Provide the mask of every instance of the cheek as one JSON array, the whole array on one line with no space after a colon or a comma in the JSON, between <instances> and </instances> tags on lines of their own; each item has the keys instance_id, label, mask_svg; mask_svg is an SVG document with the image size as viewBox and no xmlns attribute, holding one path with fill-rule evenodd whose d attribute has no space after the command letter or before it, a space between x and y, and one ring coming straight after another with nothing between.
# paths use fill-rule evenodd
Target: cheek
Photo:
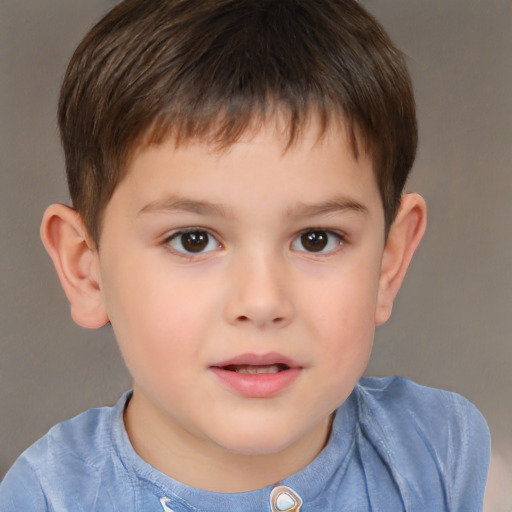
<instances>
[{"instance_id":1,"label":"cheek","mask_svg":"<svg viewBox=\"0 0 512 512\"><path fill-rule=\"evenodd\" d=\"M198 341L204 336L205 323L209 316L205 302L209 301L206 294L198 294L194 287L180 282L180 278L161 278L166 275L155 268L148 268L143 272L139 271L133 272L133 265L124 265L115 272L110 282L106 284L106 300L110 319L121 351L130 370L135 374L138 368L151 367L158 371L178 371L197 355L199 347Z\"/></svg>"},{"instance_id":2,"label":"cheek","mask_svg":"<svg viewBox=\"0 0 512 512\"><path fill-rule=\"evenodd\" d=\"M312 330L315 341L317 357L322 360L322 366L332 379L347 379L355 382L364 371L372 348L375 328L375 315L377 291L377 280L373 271L361 272L354 271L345 275L323 287L323 291L312 294L316 299L309 302L304 310L308 312L309 326Z\"/></svg>"},{"instance_id":3,"label":"cheek","mask_svg":"<svg viewBox=\"0 0 512 512\"><path fill-rule=\"evenodd\" d=\"M362 311L355 306L343 311L334 308L324 312L325 317L324 328L317 334L318 348L328 373L332 375L340 374L349 375L353 374L357 376L364 371L373 346L374 330L374 315L368 311Z\"/></svg>"},{"instance_id":4,"label":"cheek","mask_svg":"<svg viewBox=\"0 0 512 512\"><path fill-rule=\"evenodd\" d=\"M320 332L324 332L329 339L336 338L345 339L348 343L349 339L366 338L374 329L374 320L377 303L378 285L377 279L372 277L373 273L353 273L347 272L345 276L340 275L338 279L330 281L319 287L318 291L311 293L311 298L308 302L306 311L310 311L312 324L317 326Z\"/></svg>"},{"instance_id":5,"label":"cheek","mask_svg":"<svg viewBox=\"0 0 512 512\"><path fill-rule=\"evenodd\" d=\"M374 328L373 315L366 311L362 311L355 302L351 302L344 308L337 308L330 304L324 310L324 329L317 333L317 338L315 374L315 381L318 385L315 391L317 403L327 403L328 407L333 410L341 404L348 396L366 369L372 350L374 334Z\"/></svg>"}]
</instances>

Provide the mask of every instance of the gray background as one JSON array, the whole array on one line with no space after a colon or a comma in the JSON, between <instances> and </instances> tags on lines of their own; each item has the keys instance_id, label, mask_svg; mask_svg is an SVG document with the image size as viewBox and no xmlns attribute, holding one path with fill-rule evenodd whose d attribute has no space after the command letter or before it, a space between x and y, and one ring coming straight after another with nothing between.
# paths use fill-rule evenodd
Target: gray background
<instances>
[{"instance_id":1,"label":"gray background","mask_svg":"<svg viewBox=\"0 0 512 512\"><path fill-rule=\"evenodd\" d=\"M393 319L379 330L368 373L377 375L400 374L429 385L458 391L475 402L489 420L500 474L512 466L512 339L512 1L508 0L368 0L363 2L381 21L406 54L415 84L420 125L420 151L408 189L420 192L429 204L429 228L395 306ZM0 286L0 477L18 454L52 425L89 407L113 403L130 384L109 328L90 332L72 324L69 309L49 260L38 239L39 222L45 207L53 201L68 201L55 120L56 97L68 57L90 24L115 3L111 0L0 0ZM500 485L502 509L495 501L493 510L512 510L505 504L504 485Z\"/></svg>"}]
</instances>

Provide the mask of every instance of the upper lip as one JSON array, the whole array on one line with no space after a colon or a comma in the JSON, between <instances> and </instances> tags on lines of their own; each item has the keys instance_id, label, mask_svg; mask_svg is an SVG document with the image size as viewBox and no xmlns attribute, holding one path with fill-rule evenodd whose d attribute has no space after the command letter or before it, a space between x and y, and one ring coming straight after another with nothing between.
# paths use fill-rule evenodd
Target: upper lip
<instances>
[{"instance_id":1,"label":"upper lip","mask_svg":"<svg viewBox=\"0 0 512 512\"><path fill-rule=\"evenodd\" d=\"M222 368L230 366L260 366L283 365L292 368L300 368L303 366L293 359L278 353L274 352L270 353L259 354L255 353L247 353L238 355L232 358L217 362L211 365L211 367Z\"/></svg>"}]
</instances>

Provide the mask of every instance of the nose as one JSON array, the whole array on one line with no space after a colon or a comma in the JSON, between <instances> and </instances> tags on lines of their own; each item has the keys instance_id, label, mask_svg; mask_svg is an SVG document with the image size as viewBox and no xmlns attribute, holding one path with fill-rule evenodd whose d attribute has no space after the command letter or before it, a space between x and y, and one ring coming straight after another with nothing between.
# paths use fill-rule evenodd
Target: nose
<instances>
[{"instance_id":1,"label":"nose","mask_svg":"<svg viewBox=\"0 0 512 512\"><path fill-rule=\"evenodd\" d=\"M239 258L232 268L229 278L230 283L229 292L225 307L225 312L228 322L234 325L251 325L259 329L270 328L283 328L292 321L294 312L293 304L290 295L290 279L283 263L277 256L253 255L249 257Z\"/></svg>"}]
</instances>

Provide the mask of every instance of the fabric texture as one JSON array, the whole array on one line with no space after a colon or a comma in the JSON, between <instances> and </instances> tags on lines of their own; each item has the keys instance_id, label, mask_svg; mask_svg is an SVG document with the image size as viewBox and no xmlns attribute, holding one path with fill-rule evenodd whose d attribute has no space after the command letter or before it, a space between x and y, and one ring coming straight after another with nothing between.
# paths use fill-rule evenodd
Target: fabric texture
<instances>
[{"instance_id":1,"label":"fabric texture","mask_svg":"<svg viewBox=\"0 0 512 512\"><path fill-rule=\"evenodd\" d=\"M328 444L311 464L280 483L292 489L304 501L300 512L385 511L452 511L476 512L481 510L490 454L489 432L485 420L472 404L457 394L421 386L400 377L380 378L362 378L350 396L337 411ZM92 409L51 429L49 433L23 453L0 484L0 512L41 511L64 512L132 512L271 512L269 497L273 486L245 493L223 494L191 488L159 472L141 459L134 451L127 436L122 419L123 411L131 393L126 393L114 408Z\"/></svg>"}]
</instances>

